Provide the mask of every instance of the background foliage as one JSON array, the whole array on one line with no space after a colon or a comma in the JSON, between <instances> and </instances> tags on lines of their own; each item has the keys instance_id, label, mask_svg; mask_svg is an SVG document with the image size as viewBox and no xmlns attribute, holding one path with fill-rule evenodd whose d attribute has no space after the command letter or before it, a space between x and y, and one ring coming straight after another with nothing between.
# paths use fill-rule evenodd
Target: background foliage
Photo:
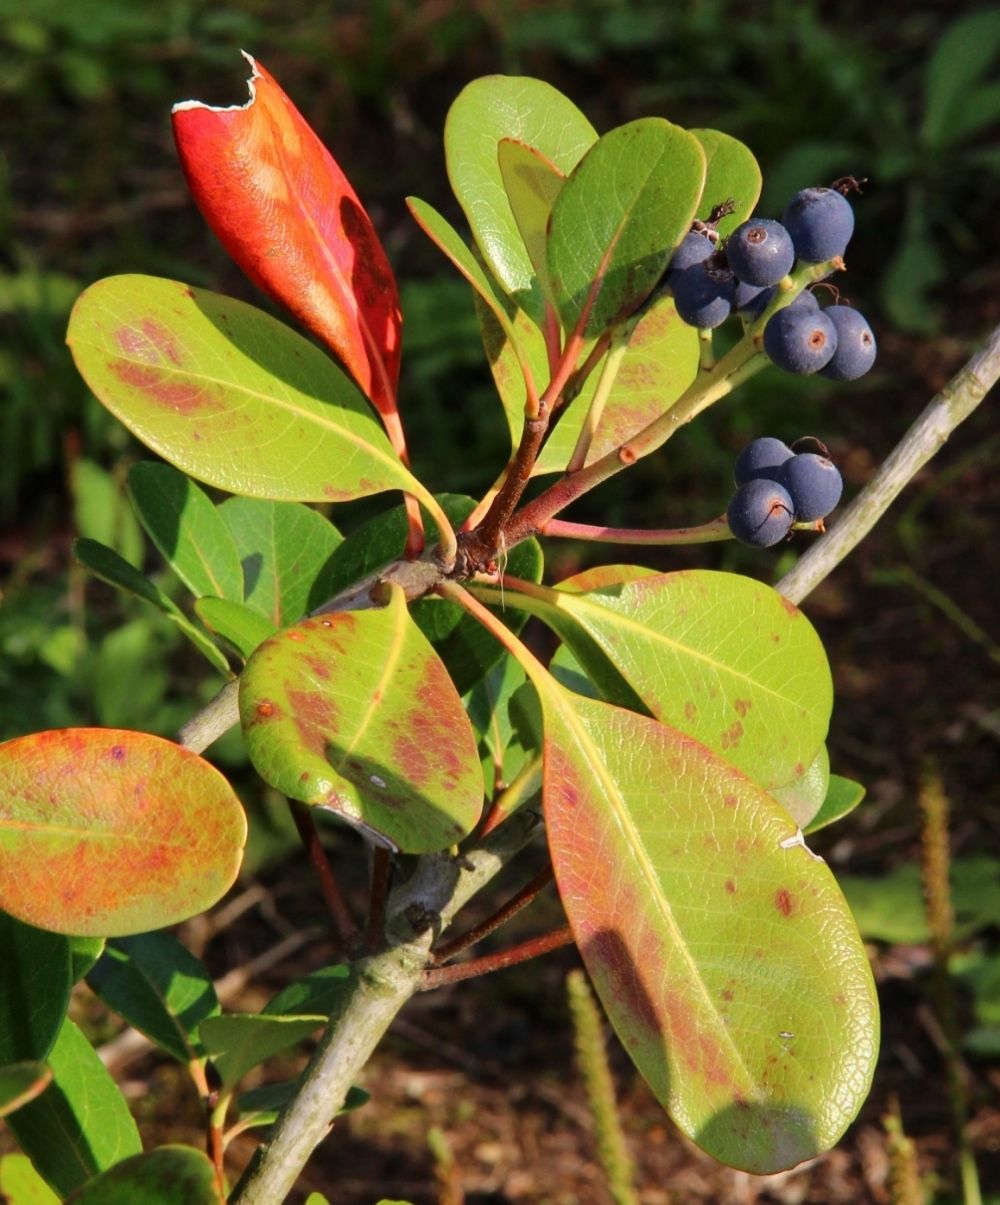
<instances>
[{"instance_id":1,"label":"background foliage","mask_svg":"<svg viewBox=\"0 0 1000 1205\"><path fill-rule=\"evenodd\" d=\"M241 104L247 71L235 48L245 46L276 74L348 172L375 221L403 286L404 361L401 403L418 470L440 490L472 492L493 478L508 449L508 430L482 355L468 288L452 274L407 213L402 197L415 192L459 222L446 182L441 134L446 108L465 81L491 71L526 72L552 81L601 129L647 114L725 130L747 141L765 169L761 213L775 216L794 189L848 172L869 176L849 261L848 297L872 318L881 345L877 370L849 390L768 371L654 457L580 507L574 517L667 525L707 519L725 507L734 452L753 434L821 435L844 468L849 488L861 486L929 396L1000 317L1000 266L993 227L1000 197L999 116L1000 8L772 2L747 11L730 0L458 3L299 3L292 12L270 0L207 7L190 0L161 4L0 0L0 738L65 724L126 724L169 736L206 691L199 659L170 618L120 601L69 561L69 540L79 533L112 545L131 563L157 566L125 498L125 480L136 446L87 393L62 343L69 307L85 285L108 273L134 271L183 279L266 306L206 231L184 187L170 139L169 106L182 97ZM887 1033L877 1095L863 1114L854 1143L877 1123L892 1088L904 1098L904 1123L942 1175L950 1172L947 1105L915 1080L946 1073L922 1016L918 782L932 758L951 804L954 855L985 860L979 904L995 896L998 841L995 605L997 477L989 472L1000 442L986 405L906 494L879 531L805 606L830 652L838 700L829 741L835 770L870 784L869 798L852 819L816 844L838 871L849 865L863 929L878 945ZM550 1035L563 1027L562 1001L546 974L528 971L468 987L437 1004L428 1031L454 1025L471 1059L555 1063ZM983 1143L998 1143L995 1009L997 908L982 907L962 930L960 1013L971 1038L975 1114ZM774 581L783 559L728 545L663 553L662 565L737 569ZM289 833L280 820L257 827L246 875L280 885ZM253 934L217 940L208 957L220 974L258 953ZM432 1159L400 1106L393 1122L418 1180ZM444 1103L435 1117L468 1158L482 1134ZM637 1135L653 1124L638 1086L625 1099ZM282 923L311 924L307 893L285 900ZM462 1028L463 1009L490 999L496 1022ZM642 1177L674 1155L647 1142ZM385 505L377 499L347 511L355 527ZM181 585L161 566L156 579L168 596L181 599ZM561 574L583 566L578 548L564 546ZM265 819L273 813L264 795L251 802Z\"/></svg>"}]
</instances>

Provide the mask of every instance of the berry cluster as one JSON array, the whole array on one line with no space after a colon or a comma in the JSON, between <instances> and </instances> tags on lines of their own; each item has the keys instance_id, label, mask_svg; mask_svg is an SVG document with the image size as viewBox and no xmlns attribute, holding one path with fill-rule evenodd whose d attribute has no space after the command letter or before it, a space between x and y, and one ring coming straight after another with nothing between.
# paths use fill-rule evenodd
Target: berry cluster
<instances>
[{"instance_id":1,"label":"berry cluster","mask_svg":"<svg viewBox=\"0 0 1000 1205\"><path fill-rule=\"evenodd\" d=\"M843 486L841 475L828 457L809 451L797 452L778 439L762 436L746 446L735 461L734 476L737 489L727 509L727 520L733 536L742 543L755 547L770 547L786 537L794 524L815 522L826 517L838 503Z\"/></svg>"},{"instance_id":2,"label":"berry cluster","mask_svg":"<svg viewBox=\"0 0 1000 1205\"><path fill-rule=\"evenodd\" d=\"M713 223L697 223L681 242L671 259L666 279L679 315L689 325L705 330L715 328L736 312L748 323L758 319L796 263L825 263L843 255L854 229L853 207L840 189L858 186L851 178L830 188L810 188L800 191L786 206L781 222L755 217L738 226L720 248ZM841 382L857 379L871 368L877 351L874 336L865 318L847 305L834 304L821 309L815 294L805 291L771 317L764 330L763 350L774 363L789 372L804 374L816 373Z\"/></svg>"}]
</instances>

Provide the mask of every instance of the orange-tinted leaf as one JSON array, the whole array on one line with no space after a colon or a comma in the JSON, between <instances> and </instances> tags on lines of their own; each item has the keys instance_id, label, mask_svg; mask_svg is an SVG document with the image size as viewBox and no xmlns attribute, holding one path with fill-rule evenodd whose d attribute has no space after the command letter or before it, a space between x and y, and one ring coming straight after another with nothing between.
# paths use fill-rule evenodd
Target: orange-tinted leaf
<instances>
[{"instance_id":1,"label":"orange-tinted leaf","mask_svg":"<svg viewBox=\"0 0 1000 1205\"><path fill-rule=\"evenodd\" d=\"M394 276L374 227L344 173L279 85L251 56L245 55L252 69L248 103L219 109L193 100L180 103L173 110L174 135L190 190L204 217L229 254L253 282L292 312L299 321L332 348L382 415L391 438L399 433L395 399L401 348L401 314Z\"/></svg>"},{"instance_id":2,"label":"orange-tinted leaf","mask_svg":"<svg viewBox=\"0 0 1000 1205\"><path fill-rule=\"evenodd\" d=\"M247 834L243 809L225 778L205 760L169 741L144 733L112 729L49 730L0 744L0 907L21 920L48 930L77 935L123 935L161 928L200 912L220 898L236 878Z\"/></svg>"}]
</instances>

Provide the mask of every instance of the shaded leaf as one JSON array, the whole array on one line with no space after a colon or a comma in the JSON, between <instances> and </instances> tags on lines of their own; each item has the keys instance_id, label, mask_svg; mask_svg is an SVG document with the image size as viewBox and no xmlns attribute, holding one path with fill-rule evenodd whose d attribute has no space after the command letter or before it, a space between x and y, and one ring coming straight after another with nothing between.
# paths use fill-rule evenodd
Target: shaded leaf
<instances>
[{"instance_id":1,"label":"shaded leaf","mask_svg":"<svg viewBox=\"0 0 1000 1205\"><path fill-rule=\"evenodd\" d=\"M168 464L146 461L133 464L128 475L129 495L145 530L164 558L181 580L196 597L207 595L218 596L240 602L243 596L243 576L238 554L231 536L210 499L191 479Z\"/></svg>"},{"instance_id":2,"label":"shaded leaf","mask_svg":"<svg viewBox=\"0 0 1000 1205\"><path fill-rule=\"evenodd\" d=\"M322 1014L329 1017L346 998L353 985L350 965L337 964L318 969L289 984L273 997L261 1011L266 1015L305 1014Z\"/></svg>"},{"instance_id":3,"label":"shaded leaf","mask_svg":"<svg viewBox=\"0 0 1000 1205\"><path fill-rule=\"evenodd\" d=\"M537 322L543 315L543 299L537 278L507 198L498 159L498 144L503 138L516 139L537 150L560 171L568 175L597 136L589 122L567 98L545 82L531 78L494 75L474 80L463 89L448 111L444 139L448 176L478 245L503 289Z\"/></svg>"},{"instance_id":4,"label":"shaded leaf","mask_svg":"<svg viewBox=\"0 0 1000 1205\"><path fill-rule=\"evenodd\" d=\"M66 1205L179 1205L224 1205L225 1199L220 1193L212 1164L203 1152L185 1146L169 1144L124 1160L87 1184L67 1198Z\"/></svg>"},{"instance_id":5,"label":"shaded leaf","mask_svg":"<svg viewBox=\"0 0 1000 1205\"><path fill-rule=\"evenodd\" d=\"M46 1182L61 1195L69 1194L98 1174L141 1150L141 1139L120 1091L89 1042L68 1017L47 1060L54 1076L51 1084L38 1098L5 1119L21 1147Z\"/></svg>"},{"instance_id":6,"label":"shaded leaf","mask_svg":"<svg viewBox=\"0 0 1000 1205\"><path fill-rule=\"evenodd\" d=\"M649 1085L683 1131L716 1159L761 1175L791 1166L832 1146L858 1111L870 1084L878 1047L878 1006L868 961L846 905L827 866L803 846L794 823L766 793L700 744L647 717L570 694L538 674L546 730L544 796L547 834L560 894L591 979L620 1038Z\"/></svg>"},{"instance_id":7,"label":"shaded leaf","mask_svg":"<svg viewBox=\"0 0 1000 1205\"><path fill-rule=\"evenodd\" d=\"M143 932L182 920L216 903L236 878L247 833L243 809L225 778L205 760L173 743L147 734L121 730L77 728L33 734L0 744L0 905L19 919L57 932L97 936Z\"/></svg>"},{"instance_id":8,"label":"shaded leaf","mask_svg":"<svg viewBox=\"0 0 1000 1205\"><path fill-rule=\"evenodd\" d=\"M0 911L0 948L3 952L3 972L0 976L0 1064L19 1063L26 1060L41 1060L46 1057L58 1035L68 1006L71 984L70 942L65 936L40 929ZM20 876L28 872L27 866L10 869L7 874Z\"/></svg>"},{"instance_id":9,"label":"shaded leaf","mask_svg":"<svg viewBox=\"0 0 1000 1205\"><path fill-rule=\"evenodd\" d=\"M439 599L425 599L413 603L410 609L412 617L446 665L460 695L467 693L502 656L502 647L473 619L453 604ZM402 506L383 513L359 526L334 553L329 566L331 593L354 584L402 554L407 534L406 518ZM539 581L542 574L542 552L537 540L529 539L510 550L505 567L507 572L524 580ZM438 500L451 522L458 527L468 516L476 503L463 495L441 494ZM524 625L525 617L509 611L502 618L515 633Z\"/></svg>"},{"instance_id":10,"label":"shaded leaf","mask_svg":"<svg viewBox=\"0 0 1000 1205\"><path fill-rule=\"evenodd\" d=\"M71 979L74 985L84 978L100 957L103 952L106 943L104 937L77 937L69 937L71 964Z\"/></svg>"},{"instance_id":11,"label":"shaded leaf","mask_svg":"<svg viewBox=\"0 0 1000 1205\"><path fill-rule=\"evenodd\" d=\"M240 679L240 715L251 761L265 781L292 798L326 808L404 852L439 851L463 838L479 818L483 801L482 780L475 739L459 697L441 661L409 615L401 590L395 589L389 605L381 609L334 613L304 622L270 639L252 655Z\"/></svg>"},{"instance_id":12,"label":"shaded leaf","mask_svg":"<svg viewBox=\"0 0 1000 1205\"><path fill-rule=\"evenodd\" d=\"M88 986L110 1008L161 1048L184 1064L202 1055L195 1035L199 1025L205 1018L219 1013L219 1005L211 978L203 964L170 934L151 932L111 941L103 956L87 977Z\"/></svg>"},{"instance_id":13,"label":"shaded leaf","mask_svg":"<svg viewBox=\"0 0 1000 1205\"><path fill-rule=\"evenodd\" d=\"M613 129L590 148L565 183L553 207L548 243L549 272L563 326L570 331L582 322L585 336L597 336L634 310L647 297L662 276L674 248L688 231L704 186L706 157L697 138L661 118L643 118Z\"/></svg>"},{"instance_id":14,"label":"shaded leaf","mask_svg":"<svg viewBox=\"0 0 1000 1205\"><path fill-rule=\"evenodd\" d=\"M200 1026L199 1036L219 1075L224 1089L230 1088L250 1070L270 1057L307 1038L327 1023L327 1018L321 1015L303 1016L248 1014L227 1014L206 1019Z\"/></svg>"},{"instance_id":15,"label":"shaded leaf","mask_svg":"<svg viewBox=\"0 0 1000 1205\"><path fill-rule=\"evenodd\" d=\"M237 1110L243 1126L268 1126L273 1124L281 1110L296 1094L300 1086L298 1080L262 1085L243 1094L236 1101ZM370 1094L357 1086L348 1089L344 1102L337 1111L337 1117L352 1111L370 1101Z\"/></svg>"},{"instance_id":16,"label":"shaded leaf","mask_svg":"<svg viewBox=\"0 0 1000 1205\"><path fill-rule=\"evenodd\" d=\"M195 602L195 612L208 628L238 651L245 659L265 640L278 631L277 626L246 604L205 596Z\"/></svg>"},{"instance_id":17,"label":"shaded leaf","mask_svg":"<svg viewBox=\"0 0 1000 1205\"><path fill-rule=\"evenodd\" d=\"M704 188L695 217L707 222L714 207L728 200L734 201L734 211L718 221L717 230L724 238L752 215L760 195L762 183L761 171L753 154L742 142L723 132L707 129L695 129L688 131L700 142L706 158L706 174Z\"/></svg>"},{"instance_id":18,"label":"shaded leaf","mask_svg":"<svg viewBox=\"0 0 1000 1205\"><path fill-rule=\"evenodd\" d=\"M343 171L272 76L247 54L252 72L248 104L217 109L191 100L173 107L173 128L181 161L193 198L223 246L250 279L281 304L337 354L362 389L384 416L394 414L401 349L401 314L394 276L374 227Z\"/></svg>"},{"instance_id":19,"label":"shaded leaf","mask_svg":"<svg viewBox=\"0 0 1000 1205\"><path fill-rule=\"evenodd\" d=\"M826 795L821 807L803 830L807 835L825 827L849 814L864 798L866 791L862 785L837 775L830 775Z\"/></svg>"},{"instance_id":20,"label":"shaded leaf","mask_svg":"<svg viewBox=\"0 0 1000 1205\"><path fill-rule=\"evenodd\" d=\"M940 148L959 142L955 129L974 108L969 94L991 67L1000 53L1000 8L988 7L953 22L942 34L926 63L924 87L925 107L921 141L929 147Z\"/></svg>"},{"instance_id":21,"label":"shaded leaf","mask_svg":"<svg viewBox=\"0 0 1000 1205\"><path fill-rule=\"evenodd\" d=\"M277 628L298 620L330 596L328 562L344 537L323 515L300 503L238 497L228 499L219 506L218 513L234 541L242 567L244 590L243 601Z\"/></svg>"},{"instance_id":22,"label":"shaded leaf","mask_svg":"<svg viewBox=\"0 0 1000 1205\"><path fill-rule=\"evenodd\" d=\"M222 652L180 610L151 580L110 549L90 539L80 538L73 542L73 556L86 568L97 577L116 588L132 594L164 611L213 666L227 677L231 676L229 664Z\"/></svg>"},{"instance_id":23,"label":"shaded leaf","mask_svg":"<svg viewBox=\"0 0 1000 1205\"><path fill-rule=\"evenodd\" d=\"M78 369L97 397L147 446L188 475L234 494L289 500L337 502L399 488L423 497L425 491L402 464L356 386L319 348L264 312L235 299L156 277L125 275L100 280L82 293L71 315L67 339Z\"/></svg>"},{"instance_id":24,"label":"shaded leaf","mask_svg":"<svg viewBox=\"0 0 1000 1205\"><path fill-rule=\"evenodd\" d=\"M0 1117L6 1116L38 1097L51 1081L52 1075L51 1069L43 1062L29 1060L11 1063L0 1067Z\"/></svg>"}]
</instances>

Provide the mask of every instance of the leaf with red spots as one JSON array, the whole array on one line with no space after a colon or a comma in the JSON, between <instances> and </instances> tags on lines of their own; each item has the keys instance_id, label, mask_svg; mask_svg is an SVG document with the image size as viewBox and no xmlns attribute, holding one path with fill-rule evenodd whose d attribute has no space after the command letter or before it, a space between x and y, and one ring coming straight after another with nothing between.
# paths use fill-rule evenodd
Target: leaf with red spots
<instances>
[{"instance_id":1,"label":"leaf with red spots","mask_svg":"<svg viewBox=\"0 0 1000 1205\"><path fill-rule=\"evenodd\" d=\"M408 613L401 591L396 588L386 608L327 614L287 629L263 644L250 658L240 680L240 714L251 760L265 781L292 798L329 809L383 841L407 853L440 850L459 841L477 823L483 804L483 782L475 737L456 690L445 667Z\"/></svg>"},{"instance_id":2,"label":"leaf with red spots","mask_svg":"<svg viewBox=\"0 0 1000 1205\"><path fill-rule=\"evenodd\" d=\"M661 118L651 117L633 121L607 132L590 148L570 174L553 205L547 243L549 280L555 293L560 319L567 330L580 328L587 337L597 336L627 316L650 294L662 276L671 255L688 230L704 187L706 167L705 153L695 136Z\"/></svg>"},{"instance_id":3,"label":"leaf with red spots","mask_svg":"<svg viewBox=\"0 0 1000 1205\"><path fill-rule=\"evenodd\" d=\"M424 499L426 492L402 463L357 387L326 354L305 338L262 311L237 300L161 278L125 274L101 280L84 291L72 310L67 339L78 369L96 396L146 445L189 475L233 494L285 500L339 502L398 488Z\"/></svg>"},{"instance_id":4,"label":"leaf with red spots","mask_svg":"<svg viewBox=\"0 0 1000 1205\"><path fill-rule=\"evenodd\" d=\"M205 760L169 741L143 733L122 730L83 728L47 731L0 744L0 907L30 924L66 934L110 936L144 932L181 921L215 903L235 881L247 835L243 808L225 778Z\"/></svg>"},{"instance_id":5,"label":"leaf with red spots","mask_svg":"<svg viewBox=\"0 0 1000 1205\"><path fill-rule=\"evenodd\" d=\"M244 105L216 108L191 100L174 106L172 128L189 187L198 207L229 254L252 281L281 304L334 351L385 420L397 450L402 446L395 400L401 352L401 313L395 279L375 229L343 171L274 78L247 54L252 73L248 85L251 99Z\"/></svg>"},{"instance_id":6,"label":"leaf with red spots","mask_svg":"<svg viewBox=\"0 0 1000 1205\"><path fill-rule=\"evenodd\" d=\"M586 590L573 578L556 591L537 586L528 595L506 591L507 603L535 612L559 633L609 700L633 707L636 697L656 718L694 737L766 787L786 784L809 766L826 736L832 705L832 680L822 644L805 615L766 585L734 574L709 571L687 571L614 581L615 571L604 568L600 584ZM617 567L618 577L626 576L627 567Z\"/></svg>"},{"instance_id":7,"label":"leaf with red spots","mask_svg":"<svg viewBox=\"0 0 1000 1205\"><path fill-rule=\"evenodd\" d=\"M702 745L650 718L571 694L536 669L545 722L544 808L549 845L562 900L586 965L615 1029L640 1071L685 1134L720 1161L761 1175L792 1166L832 1146L855 1115L869 1088L878 1046L877 1000L868 962L849 909L829 869L804 846L793 821L765 792Z\"/></svg>"}]
</instances>

